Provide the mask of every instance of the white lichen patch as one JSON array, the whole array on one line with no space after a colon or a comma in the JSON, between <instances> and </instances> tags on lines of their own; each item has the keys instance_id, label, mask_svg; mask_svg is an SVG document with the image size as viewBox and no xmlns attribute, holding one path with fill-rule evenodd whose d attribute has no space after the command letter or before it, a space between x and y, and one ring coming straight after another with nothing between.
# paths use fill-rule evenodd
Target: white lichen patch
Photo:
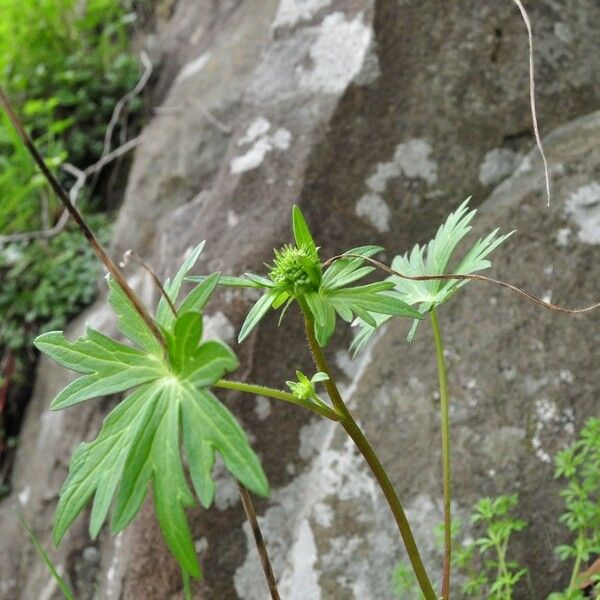
<instances>
[{"instance_id":1,"label":"white lichen patch","mask_svg":"<svg viewBox=\"0 0 600 600\"><path fill-rule=\"evenodd\" d=\"M589 184L582 186L569 196L566 203L565 210L579 228L578 235L579 240L587 244L600 244L600 183L594 181Z\"/></svg>"},{"instance_id":2,"label":"white lichen patch","mask_svg":"<svg viewBox=\"0 0 600 600\"><path fill-rule=\"evenodd\" d=\"M218 511L223 511L236 505L240 500L239 491L234 479L226 470L224 466L221 458L217 455L213 472L215 484L215 493L214 504Z\"/></svg>"},{"instance_id":3,"label":"white lichen patch","mask_svg":"<svg viewBox=\"0 0 600 600\"><path fill-rule=\"evenodd\" d=\"M363 23L363 17L362 13L357 14L352 20L347 20L346 15L340 12L336 12L329 15L322 21L317 39L310 49L309 53L312 64L309 68L299 67L300 86L313 92L321 92L329 94L337 94L343 91L352 80L361 72L365 56L371 42L372 30Z\"/></svg>"},{"instance_id":4,"label":"white lichen patch","mask_svg":"<svg viewBox=\"0 0 600 600\"><path fill-rule=\"evenodd\" d=\"M207 63L211 56L211 52L205 52L197 58L189 62L182 68L177 77L177 81L181 81L189 78L195 75L201 71Z\"/></svg>"},{"instance_id":5,"label":"white lichen patch","mask_svg":"<svg viewBox=\"0 0 600 600\"><path fill-rule=\"evenodd\" d=\"M268 418L271 413L271 403L266 397L262 396L256 396L256 404L254 408L254 412L259 420L264 420Z\"/></svg>"},{"instance_id":6,"label":"white lichen patch","mask_svg":"<svg viewBox=\"0 0 600 600\"><path fill-rule=\"evenodd\" d=\"M276 149L283 151L289 149L292 137L290 132L284 128L279 128L270 135L271 123L261 116L251 123L246 132L237 142L238 146L242 146L252 144L251 148L243 154L233 158L230 164L230 170L232 174L238 174L255 169L263 162L267 154Z\"/></svg>"},{"instance_id":7,"label":"white lichen patch","mask_svg":"<svg viewBox=\"0 0 600 600\"><path fill-rule=\"evenodd\" d=\"M218 311L212 315L205 315L203 321L203 339L217 339L228 343L234 340L235 332L235 328L225 314L220 311Z\"/></svg>"},{"instance_id":8,"label":"white lichen patch","mask_svg":"<svg viewBox=\"0 0 600 600\"><path fill-rule=\"evenodd\" d=\"M319 526L324 527L330 527L333 521L334 515L333 510L331 506L325 502L319 502L314 505L313 511L313 515L316 522Z\"/></svg>"},{"instance_id":9,"label":"white lichen patch","mask_svg":"<svg viewBox=\"0 0 600 600\"><path fill-rule=\"evenodd\" d=\"M123 540L123 532L120 532L114 539L113 554L110 566L107 571L105 593L106 598L111 598L118 595L119 582L117 580L117 569L119 565L119 558Z\"/></svg>"},{"instance_id":10,"label":"white lichen patch","mask_svg":"<svg viewBox=\"0 0 600 600\"><path fill-rule=\"evenodd\" d=\"M380 195L372 193L363 195L357 203L355 207L355 211L356 215L366 220L378 231L382 233L389 231L389 223L391 216L391 210L385 201Z\"/></svg>"},{"instance_id":11,"label":"white lichen patch","mask_svg":"<svg viewBox=\"0 0 600 600\"><path fill-rule=\"evenodd\" d=\"M437 181L437 164L431 157L433 150L430 144L424 139L416 138L397 145L391 160L386 162L378 163L370 176L366 179L366 185L369 191L360 198L355 207L356 214L370 223L380 232L385 232L389 230L389 223L391 216L391 210L382 195L386 190L390 181L402 176L411 179L420 179L431 185Z\"/></svg>"},{"instance_id":12,"label":"white lichen patch","mask_svg":"<svg viewBox=\"0 0 600 600\"><path fill-rule=\"evenodd\" d=\"M376 43L372 39L363 60L363 64L360 72L356 76L354 80L355 83L360 86L368 86L377 80L381 75L381 71Z\"/></svg>"},{"instance_id":13,"label":"white lichen patch","mask_svg":"<svg viewBox=\"0 0 600 600\"><path fill-rule=\"evenodd\" d=\"M353 358L348 351L341 349L336 351L335 357L335 361L336 365L340 368L347 377L351 379L353 378L360 363L360 358Z\"/></svg>"},{"instance_id":14,"label":"white lichen patch","mask_svg":"<svg viewBox=\"0 0 600 600\"><path fill-rule=\"evenodd\" d=\"M565 227L557 230L555 237L555 241L557 246L561 248L569 247L570 239L572 232L569 227Z\"/></svg>"},{"instance_id":15,"label":"white lichen patch","mask_svg":"<svg viewBox=\"0 0 600 600\"><path fill-rule=\"evenodd\" d=\"M315 567L318 556L314 535L308 519L303 519L298 529L297 538L293 545L290 556L293 569L285 575L280 584L281 595L289 600L305 600L309 598L313 600L320 600L322 596L319 584L319 574Z\"/></svg>"},{"instance_id":16,"label":"white lichen patch","mask_svg":"<svg viewBox=\"0 0 600 600\"><path fill-rule=\"evenodd\" d=\"M263 117L257 117L250 125L243 136L238 139L237 144L239 146L250 144L254 142L259 138L265 135L271 129L271 123Z\"/></svg>"},{"instance_id":17,"label":"white lichen patch","mask_svg":"<svg viewBox=\"0 0 600 600\"><path fill-rule=\"evenodd\" d=\"M430 185L434 184L437 180L437 164L431 157L433 150L430 144L424 139L417 138L398 144L390 161L377 164L374 173L366 181L366 185L372 192L381 193L385 191L390 180L402 176L413 179L421 179Z\"/></svg>"},{"instance_id":18,"label":"white lichen patch","mask_svg":"<svg viewBox=\"0 0 600 600\"><path fill-rule=\"evenodd\" d=\"M19 504L24 507L28 502L30 498L31 493L31 489L30 486L25 486L17 496Z\"/></svg>"},{"instance_id":19,"label":"white lichen patch","mask_svg":"<svg viewBox=\"0 0 600 600\"><path fill-rule=\"evenodd\" d=\"M555 437L557 431L568 436L572 436L574 432L574 415L572 409L568 408L560 412L555 403L546 398L542 398L535 401L535 416L536 420L534 434L531 441L534 452L537 458L543 462L550 464L552 460L550 453L543 447L542 440L542 436L545 430L552 429ZM568 441L564 441L563 448L567 445Z\"/></svg>"},{"instance_id":20,"label":"white lichen patch","mask_svg":"<svg viewBox=\"0 0 600 600\"><path fill-rule=\"evenodd\" d=\"M279 4L278 10L273 23L273 29L280 27L293 27L299 23L305 21L309 21L320 10L330 5L332 0L281 0Z\"/></svg>"},{"instance_id":21,"label":"white lichen patch","mask_svg":"<svg viewBox=\"0 0 600 600\"><path fill-rule=\"evenodd\" d=\"M521 161L523 156L507 148L497 148L488 152L485 156L479 170L479 180L482 185L495 185L514 172Z\"/></svg>"},{"instance_id":22,"label":"white lichen patch","mask_svg":"<svg viewBox=\"0 0 600 600\"><path fill-rule=\"evenodd\" d=\"M239 222L239 215L232 210L229 210L227 214L227 225L230 227L236 227Z\"/></svg>"},{"instance_id":23,"label":"white lichen patch","mask_svg":"<svg viewBox=\"0 0 600 600\"><path fill-rule=\"evenodd\" d=\"M574 382L574 376L572 372L568 369L562 369L559 374L559 380L564 383L570 384Z\"/></svg>"},{"instance_id":24,"label":"white lichen patch","mask_svg":"<svg viewBox=\"0 0 600 600\"><path fill-rule=\"evenodd\" d=\"M339 436L338 427L332 423L316 420L300 429L300 459L296 466L289 464L285 470L296 477L285 486L272 491L269 507L259 521L266 543L270 550L274 571L280 575L282 596L286 598L321 598L323 593L319 586L319 568L330 573L336 566L325 562L319 551L322 542L316 534L320 528L330 528L335 538L336 518L342 513L338 509L354 510L367 524L366 529L377 526L377 540L362 536L362 543L358 557L368 552L372 555L381 551L379 533L389 521L389 510L362 458L351 441ZM234 584L240 600L265 600L264 581L250 528L245 524L243 528L246 535L247 553L245 561L235 572ZM373 564L357 558L352 564L352 574L346 585L350 589L360 581L368 581L373 586ZM346 388L345 396L351 398L358 382L371 361L372 347L366 350L356 362L353 381ZM329 555L325 546L322 554Z\"/></svg>"}]
</instances>

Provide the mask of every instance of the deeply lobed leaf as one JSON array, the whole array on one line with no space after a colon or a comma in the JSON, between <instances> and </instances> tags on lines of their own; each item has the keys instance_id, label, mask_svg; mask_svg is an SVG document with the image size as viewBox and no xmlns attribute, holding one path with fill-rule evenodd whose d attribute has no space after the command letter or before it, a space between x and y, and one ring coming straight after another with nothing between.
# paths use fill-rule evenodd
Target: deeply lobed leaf
<instances>
[{"instance_id":1,"label":"deeply lobed leaf","mask_svg":"<svg viewBox=\"0 0 600 600\"><path fill-rule=\"evenodd\" d=\"M204 279L184 298L176 318L167 302L159 304L156 320L162 328L167 344L166 352L119 288L109 279L110 293L109 300L119 318L119 328L137 347L127 346L88 327L84 336L72 343L60 332L51 332L36 338L37 347L58 363L82 375L55 397L51 408L60 409L94 397L131 390L130 394L107 416L96 439L79 445L73 454L67 479L62 487L55 518L53 536L57 545L78 515L93 498L89 528L93 539L97 536L114 503L111 530L118 533L130 523L141 508L151 483L156 514L167 545L186 573L198 577L200 571L184 509L194 504L194 497L186 482L180 447L184 447L195 493L203 506L209 507L214 498L214 484L211 474L216 452L220 453L229 472L249 489L262 496L268 495L269 487L260 463L236 419L207 388L238 365L237 358L228 346L218 341L202 342L202 309L220 279L216 273ZM176 303L182 283L203 248L201 244L190 255L166 289L172 302Z\"/></svg>"},{"instance_id":2,"label":"deeply lobed leaf","mask_svg":"<svg viewBox=\"0 0 600 600\"><path fill-rule=\"evenodd\" d=\"M407 276L441 275L445 273L453 253L458 245L472 229L471 223L477 211L468 209L469 197L455 210L439 228L434 238L424 246L415 245L410 252L395 257L392 262L392 269ZM393 275L386 279L394 284L393 296L409 305L416 305L421 315L442 304L469 281L465 280L412 280ZM489 268L492 264L485 258L515 232L499 236L497 228L485 237L477 240L452 271L457 274L466 275ZM371 321L362 317L358 320L359 329L351 347L355 352L364 346L378 327L390 318L373 315ZM408 337L410 342L414 337L418 323L415 319Z\"/></svg>"}]
</instances>

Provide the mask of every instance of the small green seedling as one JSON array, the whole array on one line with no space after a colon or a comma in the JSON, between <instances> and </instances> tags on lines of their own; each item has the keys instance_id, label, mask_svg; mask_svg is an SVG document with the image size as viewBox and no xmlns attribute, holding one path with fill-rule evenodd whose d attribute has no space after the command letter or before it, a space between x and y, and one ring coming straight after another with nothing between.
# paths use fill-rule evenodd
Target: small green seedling
<instances>
[{"instance_id":1,"label":"small green seedling","mask_svg":"<svg viewBox=\"0 0 600 600\"><path fill-rule=\"evenodd\" d=\"M516 494L499 496L495 498L483 498L475 504L471 524L484 526L483 534L461 550L456 559L460 565L470 570L466 560L473 558L472 551L476 549L481 559L479 572L475 577L469 577L463 587L463 593L468 597L493 600L505 600L512 597L514 589L527 573L527 569L521 568L517 562L508 558L508 547L512 535L523 530L527 526L527 522L514 516L512 513L518 502L518 498Z\"/></svg>"},{"instance_id":2,"label":"small green seedling","mask_svg":"<svg viewBox=\"0 0 600 600\"><path fill-rule=\"evenodd\" d=\"M569 544L559 545L555 550L562 561L572 561L572 569L568 587L562 592L553 594L550 600L577 600L585 597L581 588L584 583L588 587L595 587L593 581L586 581L581 575L582 568L600 554L600 418L589 418L580 432L579 438L569 447L557 453L554 459L555 469L555 477L566 479L567 484L560 492L565 504L565 511L559 519L568 528L574 540Z\"/></svg>"}]
</instances>

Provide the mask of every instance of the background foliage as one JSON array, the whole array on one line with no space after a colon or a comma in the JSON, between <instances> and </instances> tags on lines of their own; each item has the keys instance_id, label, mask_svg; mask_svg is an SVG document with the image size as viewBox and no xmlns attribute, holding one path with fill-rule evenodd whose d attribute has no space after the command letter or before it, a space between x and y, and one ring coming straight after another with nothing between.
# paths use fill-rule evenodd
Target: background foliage
<instances>
[{"instance_id":1,"label":"background foliage","mask_svg":"<svg viewBox=\"0 0 600 600\"><path fill-rule=\"evenodd\" d=\"M134 87L140 76L139 61L129 45L136 16L133 3L127 0L0 0L0 84L23 119L36 144L51 168L68 189L73 185L73 177L60 168L66 162L82 169L96 162L103 153L105 132L117 101ZM68 227L51 239L0 245L0 354L2 373L0 379L0 442L0 464L7 458L8 436L14 434L22 409L20 397L26 398L26 379L35 357L30 341L40 332L49 328L60 328L94 298L99 269L96 259L79 233ZM40 230L55 225L61 210L5 116L0 114L0 235ZM108 217L97 213L104 205L101 191L80 200L84 212L105 242L109 232ZM138 97L128 104L126 118L121 120L113 133L116 138L139 125L142 102ZM16 364L16 368L7 369L7 364Z\"/></svg>"}]
</instances>

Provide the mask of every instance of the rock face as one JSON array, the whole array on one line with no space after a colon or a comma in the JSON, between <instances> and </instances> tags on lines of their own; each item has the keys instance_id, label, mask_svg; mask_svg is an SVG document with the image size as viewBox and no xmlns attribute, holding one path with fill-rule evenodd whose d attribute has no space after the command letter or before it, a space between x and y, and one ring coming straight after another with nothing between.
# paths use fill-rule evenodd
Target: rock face
<instances>
[{"instance_id":1,"label":"rock face","mask_svg":"<svg viewBox=\"0 0 600 600\"><path fill-rule=\"evenodd\" d=\"M138 149L115 234L114 254L132 246L163 274L169 273L193 243L208 240L198 272L260 270L273 249L289 239L290 205L300 202L325 257L361 243L381 243L391 256L429 238L445 215L469 194L482 205L478 233L497 227L519 230L495 255L497 275L562 304L586 304L598 300L600 221L600 112L600 64L594 27L600 20L600 5L594 0L575 0L559 7L551 0L531 3L530 14L535 30L539 116L544 131L553 177L553 203L546 208L539 158L531 147L526 34L514 3L360 0L265 0L258 3L179 0L165 34L155 38L173 75L163 75L164 98ZM519 491L530 529L514 546L517 556L530 568L534 598L542 598L568 576L551 551L566 535L556 521L561 509L549 457L572 439L586 417L597 414L600 316L558 317L488 285L471 283L440 313L450 374L456 514L463 515L480 495ZM392 599L391 571L403 552L382 495L343 431L304 412L266 399L222 394L253 437L273 489L272 498L256 505L285 599ZM397 485L432 574L441 562L430 531L441 519L439 427L432 342L425 326L412 346L405 344L406 323L391 322L355 361L346 352L349 334L340 330L328 352L340 374L348 400ZM0 599L33 600L61 597L15 519L19 509L48 549L52 515L71 452L79 440L93 438L112 401L94 401L56 414L46 411L51 398L66 381L66 372L42 359L23 431L14 476L14 493L0 504ZM53 557L74 587L78 599L181 598L179 571L165 549L149 501L132 527L115 539L104 532L96 543L89 540L85 518L80 518ZM213 510L191 512L206 580L195 587L195 598L263 600L267 592L234 484L217 465L218 496ZM239 376L278 386L299 366L311 372L299 317L290 311L279 330L273 315L237 351L243 361ZM250 294L220 292L208 310L211 334L232 340L249 306ZM102 299L69 329L75 336L86 320L109 333L114 326ZM133 274L135 286L150 304L157 293L141 274Z\"/></svg>"}]
</instances>

